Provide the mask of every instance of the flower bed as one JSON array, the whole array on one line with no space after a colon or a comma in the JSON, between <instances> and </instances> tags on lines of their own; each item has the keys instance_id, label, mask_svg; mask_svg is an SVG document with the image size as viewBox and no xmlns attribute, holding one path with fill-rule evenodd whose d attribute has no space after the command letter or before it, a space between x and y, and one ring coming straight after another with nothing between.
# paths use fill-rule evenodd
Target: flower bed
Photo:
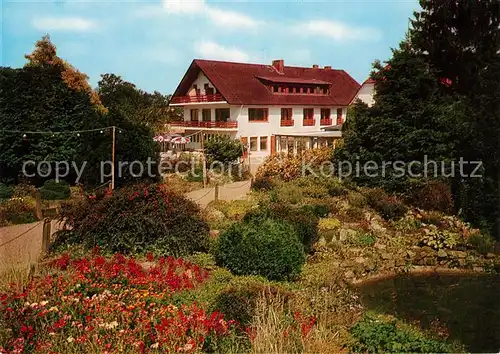
<instances>
[{"instance_id":1,"label":"flower bed","mask_svg":"<svg viewBox=\"0 0 500 354\"><path fill-rule=\"evenodd\" d=\"M193 352L210 349L206 345L215 346L218 339L233 334L238 326L234 321L226 321L221 313L216 312L209 314L195 303L178 308L169 303L170 296L176 292L196 287L207 279L208 272L194 264L175 258L161 258L147 270L134 259L116 255L110 260L96 254L74 260L66 254L53 261L48 275L31 280L23 292L11 291L0 295L0 352L85 352L89 350L97 352Z\"/></svg>"}]
</instances>

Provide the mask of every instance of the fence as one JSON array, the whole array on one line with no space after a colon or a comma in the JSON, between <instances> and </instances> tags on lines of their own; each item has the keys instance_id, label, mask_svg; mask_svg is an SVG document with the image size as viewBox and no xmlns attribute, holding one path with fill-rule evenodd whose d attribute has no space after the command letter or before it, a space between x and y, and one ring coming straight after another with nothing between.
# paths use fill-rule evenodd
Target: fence
<instances>
[{"instance_id":1,"label":"fence","mask_svg":"<svg viewBox=\"0 0 500 354\"><path fill-rule=\"evenodd\" d=\"M0 271L8 268L27 265L38 262L41 257L47 252L50 244L50 240L54 233L62 229L62 224L55 220L47 218L33 223L8 226L0 228Z\"/></svg>"}]
</instances>

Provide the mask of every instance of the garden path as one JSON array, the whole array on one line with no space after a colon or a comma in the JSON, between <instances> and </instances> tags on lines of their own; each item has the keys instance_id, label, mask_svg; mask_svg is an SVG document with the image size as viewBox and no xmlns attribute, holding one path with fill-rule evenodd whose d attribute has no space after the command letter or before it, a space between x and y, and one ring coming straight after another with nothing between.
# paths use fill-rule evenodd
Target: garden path
<instances>
[{"instance_id":1,"label":"garden path","mask_svg":"<svg viewBox=\"0 0 500 354\"><path fill-rule=\"evenodd\" d=\"M244 199L246 195L250 190L251 182L250 180L244 181L230 183L219 186L219 200L224 200L228 201L240 199ZM209 203L215 199L215 187L208 187L210 188L205 188L186 193L186 197L194 201L200 205L200 207L205 208Z\"/></svg>"}]
</instances>

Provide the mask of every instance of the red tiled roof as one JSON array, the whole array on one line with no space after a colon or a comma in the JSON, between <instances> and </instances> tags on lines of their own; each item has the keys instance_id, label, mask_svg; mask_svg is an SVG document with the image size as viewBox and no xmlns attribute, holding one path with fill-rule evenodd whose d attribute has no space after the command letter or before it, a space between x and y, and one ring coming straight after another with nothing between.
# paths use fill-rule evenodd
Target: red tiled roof
<instances>
[{"instance_id":1,"label":"red tiled roof","mask_svg":"<svg viewBox=\"0 0 500 354\"><path fill-rule=\"evenodd\" d=\"M370 77L364 81L363 84L363 85L366 84L375 84L375 80Z\"/></svg>"},{"instance_id":2,"label":"red tiled roof","mask_svg":"<svg viewBox=\"0 0 500 354\"><path fill-rule=\"evenodd\" d=\"M360 86L352 77L343 70L312 68L284 66L283 73L279 74L272 65L252 64L217 61L194 59L172 97L185 96L201 70L224 97L229 104L250 105L317 105L332 106L339 105L343 106L348 105L356 94ZM331 86L329 95L315 94L273 94L262 81L262 77L272 82L271 78L280 82L315 83L320 84L328 82Z\"/></svg>"}]
</instances>

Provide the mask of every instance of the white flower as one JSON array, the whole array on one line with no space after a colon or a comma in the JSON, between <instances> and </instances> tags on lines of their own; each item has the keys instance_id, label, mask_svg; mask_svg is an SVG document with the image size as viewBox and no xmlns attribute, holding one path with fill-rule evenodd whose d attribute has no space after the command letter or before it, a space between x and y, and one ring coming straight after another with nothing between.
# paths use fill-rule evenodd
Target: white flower
<instances>
[{"instance_id":1,"label":"white flower","mask_svg":"<svg viewBox=\"0 0 500 354\"><path fill-rule=\"evenodd\" d=\"M38 305L38 303L34 302L36 303L33 303L29 306L32 308L39 306Z\"/></svg>"},{"instance_id":2,"label":"white flower","mask_svg":"<svg viewBox=\"0 0 500 354\"><path fill-rule=\"evenodd\" d=\"M41 302L40 303L41 306L46 306L48 303L48 301L43 301Z\"/></svg>"},{"instance_id":3,"label":"white flower","mask_svg":"<svg viewBox=\"0 0 500 354\"><path fill-rule=\"evenodd\" d=\"M55 306L54 306L48 309L50 310L47 311L52 312L58 312L58 308Z\"/></svg>"},{"instance_id":4,"label":"white flower","mask_svg":"<svg viewBox=\"0 0 500 354\"><path fill-rule=\"evenodd\" d=\"M67 342L70 343L72 343L74 340L74 338L70 336L70 337L67 338Z\"/></svg>"},{"instance_id":5,"label":"white flower","mask_svg":"<svg viewBox=\"0 0 500 354\"><path fill-rule=\"evenodd\" d=\"M156 349L159 348L159 343L158 342L153 344L149 347L152 349Z\"/></svg>"}]
</instances>

